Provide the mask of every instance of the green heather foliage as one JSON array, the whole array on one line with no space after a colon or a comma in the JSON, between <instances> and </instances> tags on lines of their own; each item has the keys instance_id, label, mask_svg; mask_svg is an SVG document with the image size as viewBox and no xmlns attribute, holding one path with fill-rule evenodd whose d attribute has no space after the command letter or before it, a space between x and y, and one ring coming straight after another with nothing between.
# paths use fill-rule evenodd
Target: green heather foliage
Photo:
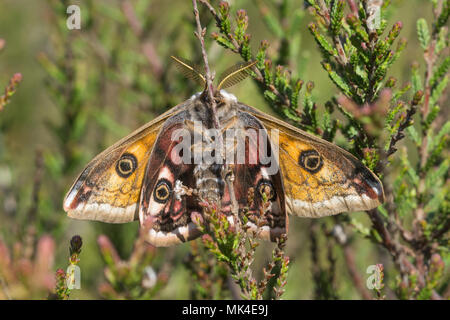
<instances>
[{"instance_id":1,"label":"green heather foliage","mask_svg":"<svg viewBox=\"0 0 450 320\"><path fill-rule=\"evenodd\" d=\"M386 203L376 209L314 220L290 217L289 235L273 245L250 236L245 227L248 216L234 218L233 229L225 216L206 202L203 213L194 220L204 233L200 239L173 248L154 248L145 243L136 223L121 225L69 220L62 209L62 197L87 161L126 134L202 89L187 79L172 65L170 55L187 58L200 67L203 63L200 41L194 34L197 29L191 1L116 0L48 1L12 1L4 3L0 15L0 86L6 88L0 94L0 299L165 299L169 298L216 299L450 299L450 266L449 99L449 0L333 0L197 1L210 67L219 73L237 62L257 61L249 79L230 89L240 100L336 144L353 153L379 176L385 188ZM82 15L81 30L68 30L66 8L71 4L79 4ZM71 264L81 268L81 290L67 288L66 268ZM371 264L380 272L381 286L368 288Z\"/></svg>"}]
</instances>

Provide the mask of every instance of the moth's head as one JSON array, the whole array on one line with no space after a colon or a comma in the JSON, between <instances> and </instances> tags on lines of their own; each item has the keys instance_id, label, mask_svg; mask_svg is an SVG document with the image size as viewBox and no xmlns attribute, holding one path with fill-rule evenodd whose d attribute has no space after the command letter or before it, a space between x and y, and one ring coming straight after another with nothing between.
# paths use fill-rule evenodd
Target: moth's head
<instances>
[{"instance_id":1,"label":"moth's head","mask_svg":"<svg viewBox=\"0 0 450 320\"><path fill-rule=\"evenodd\" d=\"M214 98L216 103L225 104L233 104L238 102L238 101L237 97L223 89L219 90L214 90ZM199 99L205 102L208 100L208 93L206 91L198 92L190 97L191 100Z\"/></svg>"},{"instance_id":2,"label":"moth's head","mask_svg":"<svg viewBox=\"0 0 450 320\"><path fill-rule=\"evenodd\" d=\"M228 104L237 103L237 98L233 94L229 93L223 89L222 90L216 91L217 97L219 100L223 102Z\"/></svg>"}]
</instances>

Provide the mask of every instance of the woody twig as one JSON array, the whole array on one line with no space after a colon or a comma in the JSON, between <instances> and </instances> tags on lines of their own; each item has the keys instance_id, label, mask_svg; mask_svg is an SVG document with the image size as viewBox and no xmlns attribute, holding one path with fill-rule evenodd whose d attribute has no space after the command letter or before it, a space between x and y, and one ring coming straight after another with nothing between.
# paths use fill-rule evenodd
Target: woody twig
<instances>
[{"instance_id":1,"label":"woody twig","mask_svg":"<svg viewBox=\"0 0 450 320\"><path fill-rule=\"evenodd\" d=\"M196 0L193 0L193 9L197 27L197 31L194 33L199 40L201 45L201 50L205 67L206 91L210 108L211 108L214 126L216 130L220 133L221 131L221 129L217 114L215 98L214 97L213 79L213 75L209 66L208 59L205 47L204 37L206 33L206 29L201 26L200 18ZM225 179L229 193L231 196L233 212L236 216L238 206L234 195L233 180L233 173L229 174L228 166L226 164L224 167ZM218 145L221 155L224 155L224 149L223 138L221 134L218 134Z\"/></svg>"}]
</instances>

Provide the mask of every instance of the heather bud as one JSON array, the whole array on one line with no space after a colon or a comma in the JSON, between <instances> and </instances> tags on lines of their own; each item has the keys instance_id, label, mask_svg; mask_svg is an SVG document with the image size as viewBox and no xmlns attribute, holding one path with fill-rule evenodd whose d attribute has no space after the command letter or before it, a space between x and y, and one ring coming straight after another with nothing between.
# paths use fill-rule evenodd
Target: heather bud
<instances>
[{"instance_id":1,"label":"heather bud","mask_svg":"<svg viewBox=\"0 0 450 320\"><path fill-rule=\"evenodd\" d=\"M70 253L71 255L75 253L76 254L80 254L82 245L82 238L78 235L74 235L70 241L70 249L69 247Z\"/></svg>"}]
</instances>

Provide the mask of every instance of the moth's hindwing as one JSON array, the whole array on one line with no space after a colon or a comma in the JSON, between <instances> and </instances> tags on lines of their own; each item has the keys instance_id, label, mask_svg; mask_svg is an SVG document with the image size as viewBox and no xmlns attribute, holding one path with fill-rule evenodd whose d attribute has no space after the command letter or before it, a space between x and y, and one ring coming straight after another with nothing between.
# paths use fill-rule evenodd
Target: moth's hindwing
<instances>
[{"instance_id":1,"label":"moth's hindwing","mask_svg":"<svg viewBox=\"0 0 450 320\"><path fill-rule=\"evenodd\" d=\"M260 121L253 116L245 112L238 112L240 127L245 129L240 131L243 136L237 138L245 141L245 163L241 164L236 164L234 171L235 180L234 185L234 189L241 214L247 214L249 221L248 223L249 231L256 231L259 238L266 240L274 241L283 234L287 233L288 221L286 214L285 201L285 196L282 178L278 162L273 158L274 163L269 163L261 160L263 156L269 156L273 154L273 149L269 139L268 133ZM236 160L238 156L236 150L235 158ZM264 196L264 192L266 201L264 206Z\"/></svg>"},{"instance_id":2,"label":"moth's hindwing","mask_svg":"<svg viewBox=\"0 0 450 320\"><path fill-rule=\"evenodd\" d=\"M337 214L343 212L370 210L381 204L384 200L384 191L379 178L351 154L335 145L307 133L277 119L248 106L240 104L241 108L252 114L260 120L268 130L279 130L279 158L286 199L286 205L288 213L303 217L319 217Z\"/></svg>"},{"instance_id":3,"label":"moth's hindwing","mask_svg":"<svg viewBox=\"0 0 450 320\"><path fill-rule=\"evenodd\" d=\"M177 152L171 152L182 140L173 139L173 135L176 130L185 130L190 133L190 129L183 124L187 117L181 116L168 119L154 146L143 181L139 207L139 218L142 226L149 221L150 226L146 240L156 246L169 246L194 239L201 234L190 218L193 213L201 214L201 208L198 204L198 199L193 195L176 195L175 189L178 183L188 188L195 188L194 170L195 166L191 163L184 163Z\"/></svg>"}]
</instances>

